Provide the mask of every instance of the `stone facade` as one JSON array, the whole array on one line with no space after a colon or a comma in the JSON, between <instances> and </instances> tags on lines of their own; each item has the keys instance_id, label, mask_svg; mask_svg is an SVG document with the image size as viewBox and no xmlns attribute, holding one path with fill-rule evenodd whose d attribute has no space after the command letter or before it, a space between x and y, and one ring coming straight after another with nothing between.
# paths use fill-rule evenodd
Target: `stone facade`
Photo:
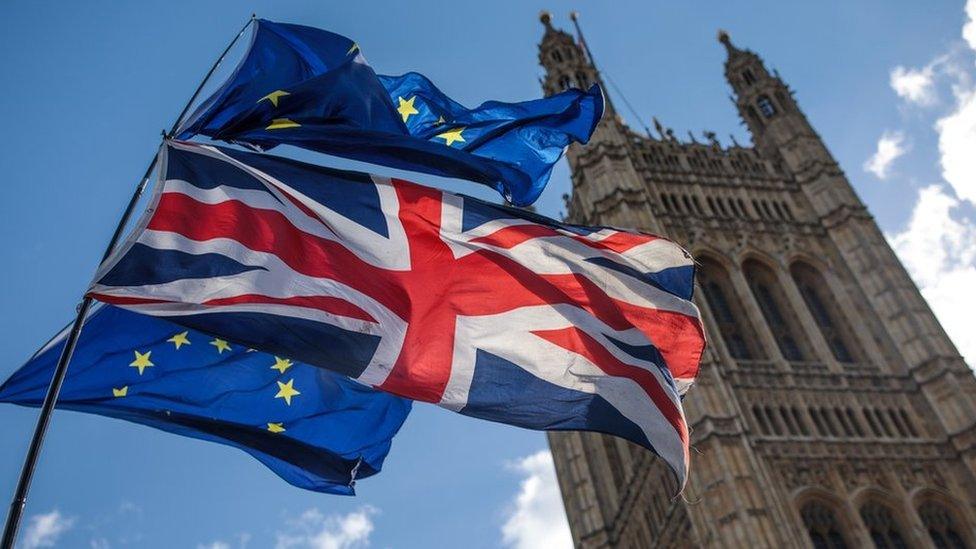
<instances>
[{"instance_id":1,"label":"stone facade","mask_svg":"<svg viewBox=\"0 0 976 549\"><path fill-rule=\"evenodd\" d=\"M681 498L665 466L652 454L623 440L592 433L552 433L550 441L573 538L578 547L937 547L976 547L976 381L832 156L799 107L788 85L753 52L737 48L724 32L718 38L729 54L724 68L737 107L755 145L723 147L711 134L684 142L658 123L656 139L629 129L610 105L589 146L569 148L573 190L566 202L570 222L632 227L668 236L690 249L699 264L696 299L705 320L709 342L698 382L684 399L693 445L690 480ZM544 13L545 33L539 48L546 94L602 81L581 38L555 28Z\"/></svg>"}]
</instances>

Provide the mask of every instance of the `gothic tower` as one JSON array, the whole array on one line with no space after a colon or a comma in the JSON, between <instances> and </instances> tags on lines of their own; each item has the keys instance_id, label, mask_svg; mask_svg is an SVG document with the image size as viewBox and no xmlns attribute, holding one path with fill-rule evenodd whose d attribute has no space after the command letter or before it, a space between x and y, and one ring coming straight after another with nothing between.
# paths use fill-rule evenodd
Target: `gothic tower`
<instances>
[{"instance_id":1,"label":"gothic tower","mask_svg":"<svg viewBox=\"0 0 976 549\"><path fill-rule=\"evenodd\" d=\"M657 138L630 130L611 105L590 145L568 150L574 190L567 201L569 221L630 227L666 235L688 248L699 263L696 299L705 320L709 343L698 382L684 399L694 447L691 474L684 498L671 498L676 488L665 466L650 453L617 438L591 433L551 433L549 437L573 538L578 547L976 547L976 379L939 324L846 177L798 105L790 88L753 52L737 48L725 32L718 36L728 53L725 70L739 113L752 135L753 146L722 146L712 133L685 141L656 122ZM544 34L539 50L545 93L602 81L582 36L560 31L543 13Z\"/></svg>"}]
</instances>

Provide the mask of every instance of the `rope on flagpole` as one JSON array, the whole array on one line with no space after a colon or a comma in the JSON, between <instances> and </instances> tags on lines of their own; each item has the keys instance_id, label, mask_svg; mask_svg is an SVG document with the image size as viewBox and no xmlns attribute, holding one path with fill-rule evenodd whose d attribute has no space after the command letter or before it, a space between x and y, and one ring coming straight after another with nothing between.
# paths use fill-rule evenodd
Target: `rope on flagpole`
<instances>
[{"instance_id":1,"label":"rope on flagpole","mask_svg":"<svg viewBox=\"0 0 976 549\"><path fill-rule=\"evenodd\" d=\"M13 549L26 505L27 497L48 426L67 372L69 363L78 341L85 319L93 304L93 299L85 295L77 308L77 314L67 338L48 389L46 393L5 524L0 549ZM159 156L157 150L128 203L124 212L103 254L102 263L110 256L121 238L122 234L151 178ZM234 46L256 19L253 14L215 62L184 107L164 139L173 137L180 124L206 84Z\"/></svg>"}]
</instances>

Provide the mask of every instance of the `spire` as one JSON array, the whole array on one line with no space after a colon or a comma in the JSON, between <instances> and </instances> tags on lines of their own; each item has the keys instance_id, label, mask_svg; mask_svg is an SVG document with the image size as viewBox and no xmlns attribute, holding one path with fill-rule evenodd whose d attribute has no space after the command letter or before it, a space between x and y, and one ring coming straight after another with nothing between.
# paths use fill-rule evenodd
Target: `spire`
<instances>
[{"instance_id":1,"label":"spire","mask_svg":"<svg viewBox=\"0 0 976 549\"><path fill-rule=\"evenodd\" d=\"M727 31L723 29L719 29L717 33L717 37L718 41L724 45L730 58L741 51L731 42L730 36Z\"/></svg>"},{"instance_id":2,"label":"spire","mask_svg":"<svg viewBox=\"0 0 976 549\"><path fill-rule=\"evenodd\" d=\"M546 27L547 31L552 29L551 18L551 13L545 10L541 10L539 15L539 19L542 24Z\"/></svg>"}]
</instances>

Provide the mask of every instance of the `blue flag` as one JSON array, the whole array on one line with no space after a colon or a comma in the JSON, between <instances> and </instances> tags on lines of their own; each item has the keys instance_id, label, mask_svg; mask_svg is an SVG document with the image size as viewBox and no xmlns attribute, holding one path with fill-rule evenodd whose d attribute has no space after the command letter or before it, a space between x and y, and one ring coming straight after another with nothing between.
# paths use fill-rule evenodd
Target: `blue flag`
<instances>
[{"instance_id":1,"label":"blue flag","mask_svg":"<svg viewBox=\"0 0 976 549\"><path fill-rule=\"evenodd\" d=\"M596 84L587 91L572 89L547 98L517 103L487 102L471 110L447 97L421 74L411 73L396 77L377 76L366 62L357 44L347 38L316 28L258 20L248 54L228 81L195 111L180 130L180 140L200 135L265 150L284 143L325 153L396 168L470 180L491 186L516 206L529 205L539 197L548 180L553 166L570 142L587 143L602 115L604 106L602 92Z\"/></svg>"},{"instance_id":2,"label":"blue flag","mask_svg":"<svg viewBox=\"0 0 976 549\"><path fill-rule=\"evenodd\" d=\"M57 407L118 418L191 437L242 448L291 484L319 492L353 495L355 480L378 473L393 439L409 412L411 401L379 392L332 372L256 351L152 317L105 305L86 319ZM0 401L35 407L40 406L65 342L61 333L0 386Z\"/></svg>"}]
</instances>

